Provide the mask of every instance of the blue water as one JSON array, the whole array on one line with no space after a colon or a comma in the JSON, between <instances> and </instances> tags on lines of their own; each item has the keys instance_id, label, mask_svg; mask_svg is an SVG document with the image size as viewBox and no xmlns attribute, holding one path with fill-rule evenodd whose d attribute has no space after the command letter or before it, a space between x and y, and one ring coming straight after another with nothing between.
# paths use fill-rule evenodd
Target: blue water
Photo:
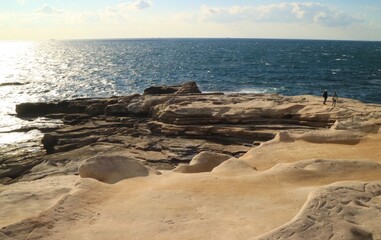
<instances>
[{"instance_id":1,"label":"blue water","mask_svg":"<svg viewBox=\"0 0 381 240\"><path fill-rule=\"evenodd\" d=\"M202 91L210 92L215 91L234 92L275 93L287 95L309 94L321 95L325 88L331 93L336 90L339 96L353 98L366 102L381 103L381 42L327 41L299 40L230 39L229 39L138 39L134 40L97 40L30 42L0 42L0 84L17 82L24 85L0 86L0 120L0 132L25 123L8 115L14 113L15 104L22 102L37 101L45 101L83 97L100 97L141 93L146 88L153 85L171 85L190 80L196 81Z\"/></svg>"}]
</instances>

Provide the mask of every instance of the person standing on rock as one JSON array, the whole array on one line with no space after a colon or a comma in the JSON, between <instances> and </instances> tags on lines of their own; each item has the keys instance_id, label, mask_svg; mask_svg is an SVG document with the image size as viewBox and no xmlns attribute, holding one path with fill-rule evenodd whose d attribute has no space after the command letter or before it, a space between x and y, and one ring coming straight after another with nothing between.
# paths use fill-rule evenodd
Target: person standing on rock
<instances>
[{"instance_id":1,"label":"person standing on rock","mask_svg":"<svg viewBox=\"0 0 381 240\"><path fill-rule=\"evenodd\" d=\"M323 104L327 104L326 103L328 97L328 93L327 90L325 90L322 96L323 96L324 99Z\"/></svg>"},{"instance_id":2,"label":"person standing on rock","mask_svg":"<svg viewBox=\"0 0 381 240\"><path fill-rule=\"evenodd\" d=\"M332 97L332 106L335 107L336 105L336 103L338 99L338 96L335 90Z\"/></svg>"}]
</instances>

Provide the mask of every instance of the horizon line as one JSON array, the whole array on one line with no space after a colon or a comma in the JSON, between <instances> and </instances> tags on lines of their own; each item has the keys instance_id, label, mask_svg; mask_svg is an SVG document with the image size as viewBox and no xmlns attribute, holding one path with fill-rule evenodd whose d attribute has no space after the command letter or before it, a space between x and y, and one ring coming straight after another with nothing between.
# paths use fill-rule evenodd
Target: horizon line
<instances>
[{"instance_id":1,"label":"horizon line","mask_svg":"<svg viewBox=\"0 0 381 240\"><path fill-rule=\"evenodd\" d=\"M208 40L206 39L225 40L229 39L236 40L279 40L312 41L326 41L361 42L381 42L381 40L351 39L340 39L318 38L285 38L279 37L281 38L271 37L113 37L109 38L72 38L54 39L56 38L46 39L35 40L29 39L0 39L0 42L36 42L59 41L93 41L116 40L114 41L123 40L182 40L193 39L198 40L196 39L204 40L202 39Z\"/></svg>"}]
</instances>

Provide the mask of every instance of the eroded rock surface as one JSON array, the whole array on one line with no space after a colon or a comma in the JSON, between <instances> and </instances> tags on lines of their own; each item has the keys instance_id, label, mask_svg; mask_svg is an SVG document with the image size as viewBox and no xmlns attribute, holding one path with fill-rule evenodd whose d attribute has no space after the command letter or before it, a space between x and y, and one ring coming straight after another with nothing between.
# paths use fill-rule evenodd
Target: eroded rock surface
<instances>
[{"instance_id":1,"label":"eroded rock surface","mask_svg":"<svg viewBox=\"0 0 381 240\"><path fill-rule=\"evenodd\" d=\"M344 99L334 108L321 104L321 99L311 96L299 96L289 97L272 94L225 94L217 93L201 94L193 81L179 86L171 86L172 91L147 92L143 95L136 94L129 96L100 99L81 99L49 103L30 103L20 104L16 108L19 117L40 117L61 119L63 123L59 128L44 129L45 135L42 140L43 146L49 155L40 154L35 157L27 156L28 160L21 163L10 158L2 162L4 169L0 173L3 182L32 179L48 174L34 171L41 168L37 165L46 166L58 164L66 165L70 162L79 167L69 157L71 151L90 146L99 154L104 145L120 148L127 156L136 157L146 165L160 169L173 169L180 163L188 163L197 154L203 151L209 151L239 157L245 153L253 146L273 139L279 131L294 134L308 133L304 137L316 142L336 141L340 136L336 133L329 139L329 131L316 133L316 130L331 128L349 132L355 127L366 133L377 132L381 125L380 121L376 124L367 121L381 115L376 106L363 104L353 100ZM360 136L353 136L342 140L354 143ZM75 173L75 170L66 170L65 173ZM320 138L315 135L321 134ZM156 87L161 89L166 87ZM55 170L55 174L60 174Z\"/></svg>"},{"instance_id":2,"label":"eroded rock surface","mask_svg":"<svg viewBox=\"0 0 381 240\"><path fill-rule=\"evenodd\" d=\"M79 175L84 178L93 178L99 181L112 184L127 178L139 177L144 176L148 176L149 170L141 164L135 159L129 157L119 156L98 156L91 158L87 159L79 168Z\"/></svg>"},{"instance_id":3,"label":"eroded rock surface","mask_svg":"<svg viewBox=\"0 0 381 240\"><path fill-rule=\"evenodd\" d=\"M263 236L256 239L331 239L348 239L369 240L381 238L381 230L379 224L381 221L380 203L381 199L381 182L373 182L369 183L341 183L332 185L318 190L318 191L311 193L307 201L298 215L289 223Z\"/></svg>"},{"instance_id":4,"label":"eroded rock surface","mask_svg":"<svg viewBox=\"0 0 381 240\"><path fill-rule=\"evenodd\" d=\"M335 108L322 104L321 99L313 96L283 96L272 94L202 94L197 92L192 83L184 86L161 87L150 93L105 99L83 99L53 103L35 103L18 106L19 117L44 117L62 119L60 127L44 130L45 151L30 153L20 151L20 155L7 151L1 162L0 174L4 183L17 183L0 187L0 207L0 215L5 216L11 211L16 211L18 205L6 205L14 199L35 214L16 214L14 219L6 219L1 222L0 239L125 239L239 239L381 239L380 217L381 155L381 105L365 104L349 99L341 99ZM53 189L47 199L39 189L45 183ZM62 175L69 175L68 185L56 186L64 179ZM29 190L18 191L23 181L27 181ZM78 173L77 183L73 181Z\"/></svg>"},{"instance_id":5,"label":"eroded rock surface","mask_svg":"<svg viewBox=\"0 0 381 240\"><path fill-rule=\"evenodd\" d=\"M189 164L182 164L173 170L174 172L189 173L209 172L211 171L216 167L225 161L231 158L231 156L229 155L210 152L205 151L198 154L194 157L193 158Z\"/></svg>"}]
</instances>

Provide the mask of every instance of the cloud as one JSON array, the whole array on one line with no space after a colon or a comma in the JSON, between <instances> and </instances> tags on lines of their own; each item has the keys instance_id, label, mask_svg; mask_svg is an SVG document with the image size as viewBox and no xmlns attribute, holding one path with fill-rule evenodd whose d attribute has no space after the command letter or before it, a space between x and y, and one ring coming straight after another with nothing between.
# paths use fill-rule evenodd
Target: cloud
<instances>
[{"instance_id":1,"label":"cloud","mask_svg":"<svg viewBox=\"0 0 381 240\"><path fill-rule=\"evenodd\" d=\"M125 12L133 10L143 10L152 7L152 3L151 1L143 0L137 0L133 2L126 2L115 5L107 8L109 11L120 12Z\"/></svg>"},{"instance_id":2,"label":"cloud","mask_svg":"<svg viewBox=\"0 0 381 240\"><path fill-rule=\"evenodd\" d=\"M138 20L135 20L142 16L141 11L152 7L151 1L143 0L138 0L131 2L125 2L114 5L109 6L104 9L94 12L93 13L98 16L99 20L102 22L115 25L124 25L127 23L131 23L133 22L137 24Z\"/></svg>"},{"instance_id":3,"label":"cloud","mask_svg":"<svg viewBox=\"0 0 381 240\"><path fill-rule=\"evenodd\" d=\"M315 2L309 3L285 3L264 5L256 7L244 6L236 6L220 8L209 7L204 5L200 8L201 19L205 21L218 22L222 23L247 20L259 23L314 23L328 27L344 27L356 23L363 22L364 19L350 15L344 12L323 4Z\"/></svg>"},{"instance_id":4,"label":"cloud","mask_svg":"<svg viewBox=\"0 0 381 240\"><path fill-rule=\"evenodd\" d=\"M146 9L152 7L152 3L150 1L142 0L138 0L132 3L131 4L132 7L139 10Z\"/></svg>"},{"instance_id":5,"label":"cloud","mask_svg":"<svg viewBox=\"0 0 381 240\"><path fill-rule=\"evenodd\" d=\"M35 13L45 14L48 15L55 14L59 14L64 13L64 11L54 8L46 4L43 5L43 6L35 10Z\"/></svg>"},{"instance_id":6,"label":"cloud","mask_svg":"<svg viewBox=\"0 0 381 240\"><path fill-rule=\"evenodd\" d=\"M369 6L364 7L368 10L375 11L380 11L381 9L381 7Z\"/></svg>"}]
</instances>

